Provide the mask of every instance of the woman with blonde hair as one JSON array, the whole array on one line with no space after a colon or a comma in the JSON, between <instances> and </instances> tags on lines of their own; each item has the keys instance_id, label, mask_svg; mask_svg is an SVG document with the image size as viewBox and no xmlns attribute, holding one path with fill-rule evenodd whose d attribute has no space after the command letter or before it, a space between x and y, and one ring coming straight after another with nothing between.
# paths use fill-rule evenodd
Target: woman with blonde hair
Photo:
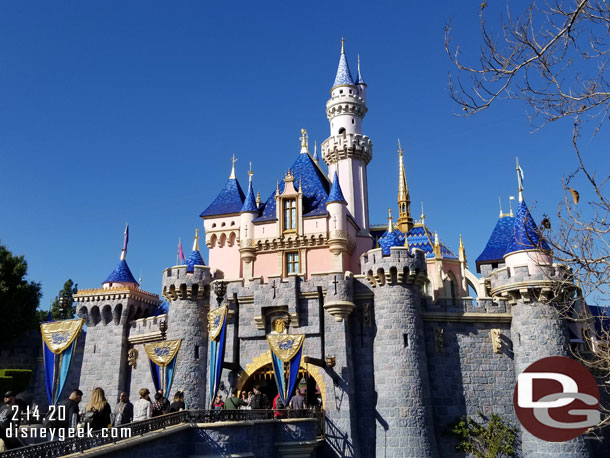
<instances>
[{"instance_id":1,"label":"woman with blonde hair","mask_svg":"<svg viewBox=\"0 0 610 458\"><path fill-rule=\"evenodd\" d=\"M85 421L89 423L92 430L98 430L111 427L111 408L105 397L104 389L98 387L93 390L85 409Z\"/></svg>"},{"instance_id":2,"label":"woman with blonde hair","mask_svg":"<svg viewBox=\"0 0 610 458\"><path fill-rule=\"evenodd\" d=\"M139 392L140 398L134 404L134 414L133 421L139 421L151 418L152 412L152 405L149 396L150 392L147 388L142 388Z\"/></svg>"}]
</instances>

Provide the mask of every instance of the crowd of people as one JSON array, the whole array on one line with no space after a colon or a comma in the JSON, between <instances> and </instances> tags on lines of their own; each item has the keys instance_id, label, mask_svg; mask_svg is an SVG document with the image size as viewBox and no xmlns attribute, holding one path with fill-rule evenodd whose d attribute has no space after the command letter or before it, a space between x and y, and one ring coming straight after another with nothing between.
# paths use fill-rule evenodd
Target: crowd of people
<instances>
[{"instance_id":1,"label":"crowd of people","mask_svg":"<svg viewBox=\"0 0 610 458\"><path fill-rule=\"evenodd\" d=\"M158 390L151 399L149 390L143 387L139 392L139 399L132 403L127 392L120 392L118 403L113 409L106 398L104 390L99 387L93 390L85 407L81 410L83 392L75 388L68 397L52 408L42 420L42 427L65 431L81 426L96 431L106 428L117 427L170 413L187 410L183 391L177 391L171 403L164 395L163 390ZM321 408L321 398L317 390L313 405L308 406L303 393L298 387L286 407L278 394L271 402L259 385L248 391L243 391L238 395L237 388L232 388L229 396L224 402L222 395L217 395L212 407L214 410L263 409L273 409L275 418L281 418L286 414L281 411L289 409ZM0 407L0 451L25 445L14 435L6 433L19 427L24 415L30 415L26 403L16 397L16 393L9 391L4 394L4 402ZM38 417L24 419L26 423L37 423Z\"/></svg>"}]
</instances>

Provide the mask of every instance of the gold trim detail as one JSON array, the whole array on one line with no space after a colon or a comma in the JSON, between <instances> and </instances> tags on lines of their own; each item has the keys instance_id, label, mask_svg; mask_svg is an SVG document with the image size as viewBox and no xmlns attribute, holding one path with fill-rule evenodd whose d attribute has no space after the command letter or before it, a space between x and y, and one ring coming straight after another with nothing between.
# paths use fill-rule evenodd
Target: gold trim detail
<instances>
[{"instance_id":1,"label":"gold trim detail","mask_svg":"<svg viewBox=\"0 0 610 458\"><path fill-rule=\"evenodd\" d=\"M70 346L77 337L81 330L84 320L82 319L77 319L75 320L67 320L43 323L40 326L42 337L49 349L55 354L60 354Z\"/></svg>"}]
</instances>

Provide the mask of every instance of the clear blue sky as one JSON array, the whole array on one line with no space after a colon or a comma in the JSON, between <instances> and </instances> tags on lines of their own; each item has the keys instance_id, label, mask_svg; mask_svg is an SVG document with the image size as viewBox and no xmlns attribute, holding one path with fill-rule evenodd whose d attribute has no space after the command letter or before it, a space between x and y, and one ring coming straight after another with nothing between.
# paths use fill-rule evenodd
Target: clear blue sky
<instances>
[{"instance_id":1,"label":"clear blue sky","mask_svg":"<svg viewBox=\"0 0 610 458\"><path fill-rule=\"evenodd\" d=\"M396 140L399 136L406 151L407 176L416 216L423 199L428 224L455 251L462 233L471 269L497 219L499 194L507 207L509 195L517 193L513 159L518 155L526 175L526 198L538 221L544 212L553 215L562 196L561 179L577 166L570 145L571 127L568 121L531 134L523 104L507 101L473 118L455 117L457 109L448 96L448 74L452 69L443 47L443 27L450 17L467 56L477 57L479 1L459 2L444 0L435 2L304 2L159 2L155 1L95 2L4 1L0 3L0 241L16 254L24 254L29 264L29 279L43 283L42 308L46 308L68 277L84 288L98 287L118 262L126 220L130 225L129 264L135 276L143 275L143 288L159 293L162 269L173 264L179 235L188 253L195 227L201 227L200 213L209 204L229 175L231 153L238 155L237 172L243 186L247 181L247 163L253 161L255 189L265 198L298 154L300 129L304 126L319 144L330 133L324 110L338 62L341 36L345 36L349 61L354 72L357 52L361 55L363 75L368 84L369 110L362 129L374 142L374 157L369 167L371 222L386 223L388 207L395 207L397 189ZM583 139L584 155L594 169L609 171L608 135Z\"/></svg>"}]
</instances>

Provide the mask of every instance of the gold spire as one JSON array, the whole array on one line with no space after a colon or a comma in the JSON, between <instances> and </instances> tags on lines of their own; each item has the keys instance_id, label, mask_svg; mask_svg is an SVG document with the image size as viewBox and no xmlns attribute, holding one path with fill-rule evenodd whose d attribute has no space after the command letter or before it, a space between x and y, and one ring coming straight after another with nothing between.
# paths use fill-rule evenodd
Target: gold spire
<instances>
[{"instance_id":1,"label":"gold spire","mask_svg":"<svg viewBox=\"0 0 610 458\"><path fill-rule=\"evenodd\" d=\"M390 207L388 210L388 233L394 232L393 231L392 216L391 209Z\"/></svg>"},{"instance_id":2,"label":"gold spire","mask_svg":"<svg viewBox=\"0 0 610 458\"><path fill-rule=\"evenodd\" d=\"M193 251L199 251L199 242L198 244L199 236L199 230L197 227L195 232L196 232L193 245Z\"/></svg>"},{"instance_id":3,"label":"gold spire","mask_svg":"<svg viewBox=\"0 0 610 458\"><path fill-rule=\"evenodd\" d=\"M460 261L465 263L466 261L466 256L465 249L462 238L462 236L460 233L459 238L459 259Z\"/></svg>"},{"instance_id":4,"label":"gold spire","mask_svg":"<svg viewBox=\"0 0 610 458\"><path fill-rule=\"evenodd\" d=\"M260 206L262 202L260 192L257 192L256 203L257 207L261 207Z\"/></svg>"},{"instance_id":5,"label":"gold spire","mask_svg":"<svg viewBox=\"0 0 610 458\"><path fill-rule=\"evenodd\" d=\"M421 225L425 225L425 220L424 205L422 200L421 203L421 213L420 217L421 221Z\"/></svg>"},{"instance_id":6,"label":"gold spire","mask_svg":"<svg viewBox=\"0 0 610 458\"><path fill-rule=\"evenodd\" d=\"M249 165L249 169L248 174L250 183L252 181L252 177L254 173L252 169L252 163L250 160Z\"/></svg>"},{"instance_id":7,"label":"gold spire","mask_svg":"<svg viewBox=\"0 0 610 458\"><path fill-rule=\"evenodd\" d=\"M440 258L441 256L441 250L439 238L437 232L435 232L434 237L434 251L435 257Z\"/></svg>"},{"instance_id":8,"label":"gold spire","mask_svg":"<svg viewBox=\"0 0 610 458\"><path fill-rule=\"evenodd\" d=\"M406 179L406 175L404 165L404 160L403 156L404 150L401 148L400 139L398 139L399 169L398 205L399 211L399 216L397 222L397 226L401 232L406 233L413 227L413 220L410 213L410 198Z\"/></svg>"},{"instance_id":9,"label":"gold spire","mask_svg":"<svg viewBox=\"0 0 610 458\"><path fill-rule=\"evenodd\" d=\"M345 41L343 37L341 39L341 54L345 54L344 47L344 41Z\"/></svg>"},{"instance_id":10,"label":"gold spire","mask_svg":"<svg viewBox=\"0 0 610 458\"><path fill-rule=\"evenodd\" d=\"M306 129L302 128L301 131L301 138L300 136L301 144L301 153L308 153L308 135Z\"/></svg>"},{"instance_id":11,"label":"gold spire","mask_svg":"<svg viewBox=\"0 0 610 458\"><path fill-rule=\"evenodd\" d=\"M230 179L234 179L236 178L235 173L235 161L236 163L238 159L235 156L235 154L233 154L231 159L232 163L232 167L231 174L229 178Z\"/></svg>"}]
</instances>

